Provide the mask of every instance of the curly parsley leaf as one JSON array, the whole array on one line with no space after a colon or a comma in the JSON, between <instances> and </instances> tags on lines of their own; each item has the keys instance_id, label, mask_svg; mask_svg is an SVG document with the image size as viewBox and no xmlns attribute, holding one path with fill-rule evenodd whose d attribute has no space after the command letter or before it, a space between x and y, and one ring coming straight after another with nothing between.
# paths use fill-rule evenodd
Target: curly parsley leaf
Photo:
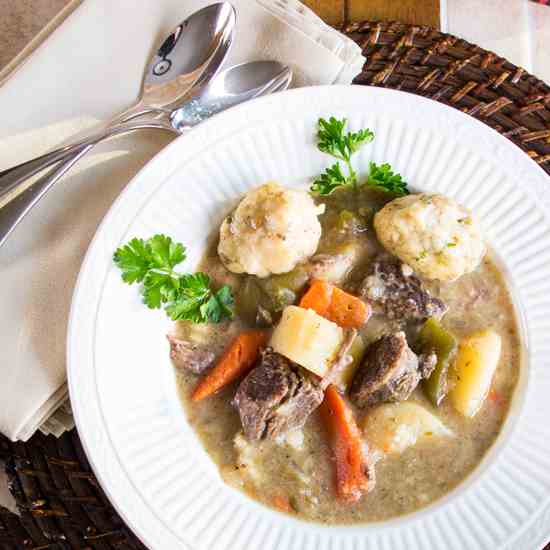
<instances>
[{"instance_id":1,"label":"curly parsley leaf","mask_svg":"<svg viewBox=\"0 0 550 550\"><path fill-rule=\"evenodd\" d=\"M364 129L357 132L344 132L347 121L345 118L339 120L334 117L330 117L328 121L322 117L318 121L318 148L319 150L344 161L349 161L351 157L362 145L371 141L374 139L374 133L368 129Z\"/></svg>"},{"instance_id":2,"label":"curly parsley leaf","mask_svg":"<svg viewBox=\"0 0 550 550\"><path fill-rule=\"evenodd\" d=\"M401 175L393 172L391 166L387 163L378 165L374 162L370 162L370 172L367 181L367 185L381 189L387 192L399 195L405 195L409 194L407 183L403 180Z\"/></svg>"},{"instance_id":3,"label":"curly parsley leaf","mask_svg":"<svg viewBox=\"0 0 550 550\"><path fill-rule=\"evenodd\" d=\"M222 287L215 293L211 290L209 277L203 273L196 273L192 275L183 275L180 281L181 289L177 299L166 308L166 312L173 320L186 319L198 323L209 322L216 323L232 318L234 301L230 287L226 285Z\"/></svg>"},{"instance_id":4,"label":"curly parsley leaf","mask_svg":"<svg viewBox=\"0 0 550 550\"><path fill-rule=\"evenodd\" d=\"M166 313L174 320L187 319L197 323L209 322L218 323L233 316L233 298L230 287L224 286L216 292L212 289L210 278L205 273L183 274L176 272L173 268L186 259L185 247L164 235L156 235L146 241L139 239L133 239L128 243L116 250L113 257L116 264L122 271L122 279L129 284L136 282L143 282L141 291L144 303L151 309L158 309L164 305Z\"/></svg>"},{"instance_id":5,"label":"curly parsley leaf","mask_svg":"<svg viewBox=\"0 0 550 550\"><path fill-rule=\"evenodd\" d=\"M113 257L115 263L122 271L122 277L123 281L129 284L142 281L151 267L152 261L152 256L150 248L143 239L134 238L125 245L116 250Z\"/></svg>"},{"instance_id":6,"label":"curly parsley leaf","mask_svg":"<svg viewBox=\"0 0 550 550\"><path fill-rule=\"evenodd\" d=\"M318 121L318 131L317 135L318 141L318 149L323 152L342 160L346 159L346 151L343 140L344 134L344 130L346 123L346 119L339 120L332 116L328 121L322 117Z\"/></svg>"},{"instance_id":7,"label":"curly parsley leaf","mask_svg":"<svg viewBox=\"0 0 550 550\"><path fill-rule=\"evenodd\" d=\"M344 175L338 161L313 182L310 190L321 195L327 195L333 192L337 187L348 185L357 186L357 176L351 163L351 157L363 145L374 139L374 133L368 129L363 129L356 132L345 132L346 118L340 120L333 117L328 120L320 118L318 122L318 149L344 162L347 168L347 175Z\"/></svg>"},{"instance_id":8,"label":"curly parsley leaf","mask_svg":"<svg viewBox=\"0 0 550 550\"><path fill-rule=\"evenodd\" d=\"M151 309L157 309L161 307L161 304L174 300L178 294L179 288L179 275L170 269L154 269L150 270L144 278L142 294L144 303Z\"/></svg>"},{"instance_id":9,"label":"curly parsley leaf","mask_svg":"<svg viewBox=\"0 0 550 550\"><path fill-rule=\"evenodd\" d=\"M225 285L218 290L215 294L211 296L209 300L200 307L200 312L203 317L209 319L210 322L217 323L226 318L231 318L233 314L233 310L234 300L229 286Z\"/></svg>"},{"instance_id":10,"label":"curly parsley leaf","mask_svg":"<svg viewBox=\"0 0 550 550\"><path fill-rule=\"evenodd\" d=\"M363 144L370 143L374 138L374 133L369 129L362 129L356 132L345 132L347 120L331 117L327 120L321 117L318 121L318 130L317 134L319 150L332 156L338 160L344 162L347 168L347 175L342 171L341 164L337 162L316 178L310 188L310 192L323 196L329 195L336 189L343 186L358 187L358 179L351 163L351 156L358 151ZM406 183L399 174L394 173L389 164L385 163L381 165L371 162L369 177L364 184L398 195L405 195L409 193Z\"/></svg>"},{"instance_id":11,"label":"curly parsley leaf","mask_svg":"<svg viewBox=\"0 0 550 550\"><path fill-rule=\"evenodd\" d=\"M208 301L212 293L210 289L210 279L205 273L197 273L195 274L182 275L180 281L181 288L175 300L165 308L166 312L172 320L185 319L195 322L205 322L200 310L201 306Z\"/></svg>"},{"instance_id":12,"label":"curly parsley leaf","mask_svg":"<svg viewBox=\"0 0 550 550\"><path fill-rule=\"evenodd\" d=\"M171 238L161 234L153 236L148 242L151 250L153 260L158 268L169 268L171 269L186 259L186 251L184 246L180 243L173 242Z\"/></svg>"},{"instance_id":13,"label":"curly parsley leaf","mask_svg":"<svg viewBox=\"0 0 550 550\"><path fill-rule=\"evenodd\" d=\"M338 187L350 183L342 172L341 167L339 163L336 163L330 167L314 181L310 189L311 191L320 195L329 195Z\"/></svg>"},{"instance_id":14,"label":"curly parsley leaf","mask_svg":"<svg viewBox=\"0 0 550 550\"><path fill-rule=\"evenodd\" d=\"M136 282L142 282L148 277L149 271L156 268L170 274L173 268L184 260L186 256L185 249L182 244L173 242L171 238L163 235L156 235L146 241L142 239L134 238L125 245L116 250L113 257L115 263L122 271L122 277L125 282L129 284Z\"/></svg>"},{"instance_id":15,"label":"curly parsley leaf","mask_svg":"<svg viewBox=\"0 0 550 550\"><path fill-rule=\"evenodd\" d=\"M349 156L355 153L364 144L372 142L374 138L374 133L369 129L362 129L357 132L353 133L348 133L344 138L347 150L349 151Z\"/></svg>"}]
</instances>

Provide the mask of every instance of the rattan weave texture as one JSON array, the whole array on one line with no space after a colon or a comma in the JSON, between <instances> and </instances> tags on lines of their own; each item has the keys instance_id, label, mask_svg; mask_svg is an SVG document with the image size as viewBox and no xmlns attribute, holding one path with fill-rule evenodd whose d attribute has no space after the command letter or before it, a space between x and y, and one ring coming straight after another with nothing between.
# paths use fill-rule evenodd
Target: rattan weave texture
<instances>
[{"instance_id":1,"label":"rattan weave texture","mask_svg":"<svg viewBox=\"0 0 550 550\"><path fill-rule=\"evenodd\" d=\"M348 24L343 27L343 31L360 44L367 59L362 72L355 80L356 84L372 85L403 90L427 97L459 109L479 119L510 139L546 170L550 174L550 87L539 79L498 56L466 41L430 28L407 25L400 23L361 22Z\"/></svg>"},{"instance_id":2,"label":"rattan weave texture","mask_svg":"<svg viewBox=\"0 0 550 550\"><path fill-rule=\"evenodd\" d=\"M509 138L550 173L550 86L503 59L472 44L430 28L394 23L363 22L344 25L343 30L362 46L367 60L362 72L355 80L357 84L381 86L415 93L455 107L481 120ZM36 434L28 443L12 444L0 436L0 459L5 459L11 489L22 515L17 516L0 507L0 550L144 550L143 546L123 523L108 501L92 473L75 430L57 439Z\"/></svg>"},{"instance_id":3,"label":"rattan weave texture","mask_svg":"<svg viewBox=\"0 0 550 550\"><path fill-rule=\"evenodd\" d=\"M2 439L3 448L8 447L6 465L10 490L15 498L21 515L17 516L0 507L0 546L2 550L28 549L69 550L141 550L145 548L126 527L105 496L91 470L75 430L57 439L37 434L27 443L10 443Z\"/></svg>"}]
</instances>

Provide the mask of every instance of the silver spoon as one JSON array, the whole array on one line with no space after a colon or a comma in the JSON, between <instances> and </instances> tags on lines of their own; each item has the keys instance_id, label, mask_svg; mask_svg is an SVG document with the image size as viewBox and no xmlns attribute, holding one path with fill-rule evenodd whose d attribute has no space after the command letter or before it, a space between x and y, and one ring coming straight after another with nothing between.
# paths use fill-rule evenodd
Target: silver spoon
<instances>
[{"instance_id":1,"label":"silver spoon","mask_svg":"<svg viewBox=\"0 0 550 550\"><path fill-rule=\"evenodd\" d=\"M180 131L188 127L192 127L209 117L232 106L254 98L288 88L292 78L292 71L281 63L273 61L255 61L236 65L219 73L204 89L197 97L193 98L171 113L170 120L173 127Z\"/></svg>"},{"instance_id":2,"label":"silver spoon","mask_svg":"<svg viewBox=\"0 0 550 550\"><path fill-rule=\"evenodd\" d=\"M158 118L141 121L136 120L114 126L109 132L101 132L92 140L81 146L66 160L60 162L49 172L35 182L0 209L0 247L23 218L73 165L96 144L108 138L128 133L136 130L149 128L165 130L179 135L216 113L253 98L287 89L291 81L292 73L290 69L280 63L272 61L256 61L235 66L223 71L201 90L201 95L188 101L170 113L167 120L164 112L157 113Z\"/></svg>"},{"instance_id":3,"label":"silver spoon","mask_svg":"<svg viewBox=\"0 0 550 550\"><path fill-rule=\"evenodd\" d=\"M206 7L194 13L174 29L164 41L151 60L145 72L140 96L136 104L111 120L103 131L108 132L113 125L131 120L137 117L166 109L171 110L185 99L196 95L218 71L228 53L233 40L236 18L234 9L229 2L221 2ZM0 172L0 206L14 189L39 172L76 152L91 140L97 140L97 133L71 145L63 147L12 168Z\"/></svg>"}]
</instances>

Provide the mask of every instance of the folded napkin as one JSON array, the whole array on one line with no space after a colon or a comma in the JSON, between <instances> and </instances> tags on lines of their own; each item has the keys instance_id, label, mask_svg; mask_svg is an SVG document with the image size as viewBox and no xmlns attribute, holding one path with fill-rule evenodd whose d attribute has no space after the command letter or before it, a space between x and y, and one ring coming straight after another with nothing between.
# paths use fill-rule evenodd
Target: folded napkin
<instances>
[{"instance_id":1,"label":"folded napkin","mask_svg":"<svg viewBox=\"0 0 550 550\"><path fill-rule=\"evenodd\" d=\"M0 336L0 431L13 440L26 440L40 427L44 432L58 434L73 425L69 407L59 408L67 399L65 380L65 333L72 292L81 261L94 231L115 197L142 165L170 141L166 134L151 131L136 134L99 146L96 152L83 159L20 225L0 252L0 296L2 323ZM88 0L72 12L64 23L16 69L0 88L0 170L44 152L75 133L85 129L130 105L138 93L144 68L160 39L192 12L213 2L209 0L136 0L129 2L113 2L109 0ZM258 59L275 59L290 65L294 71L294 85L349 83L360 70L364 60L357 45L324 23L312 12L296 0L232 0L237 12L237 35L227 65Z\"/></svg>"}]
</instances>

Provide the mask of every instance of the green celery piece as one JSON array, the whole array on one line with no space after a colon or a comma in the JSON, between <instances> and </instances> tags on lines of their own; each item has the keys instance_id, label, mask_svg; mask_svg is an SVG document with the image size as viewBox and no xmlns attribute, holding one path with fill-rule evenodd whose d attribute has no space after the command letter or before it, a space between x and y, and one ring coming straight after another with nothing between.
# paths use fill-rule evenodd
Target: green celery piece
<instances>
[{"instance_id":1,"label":"green celery piece","mask_svg":"<svg viewBox=\"0 0 550 550\"><path fill-rule=\"evenodd\" d=\"M448 370L457 348L457 342L454 336L448 331L442 327L438 320L432 317L427 320L420 331L418 341L416 346L420 353L428 353L434 350L438 359L435 369L428 379L423 380L422 385L424 391L426 395L435 406L439 406L447 393L448 389Z\"/></svg>"}]
</instances>

